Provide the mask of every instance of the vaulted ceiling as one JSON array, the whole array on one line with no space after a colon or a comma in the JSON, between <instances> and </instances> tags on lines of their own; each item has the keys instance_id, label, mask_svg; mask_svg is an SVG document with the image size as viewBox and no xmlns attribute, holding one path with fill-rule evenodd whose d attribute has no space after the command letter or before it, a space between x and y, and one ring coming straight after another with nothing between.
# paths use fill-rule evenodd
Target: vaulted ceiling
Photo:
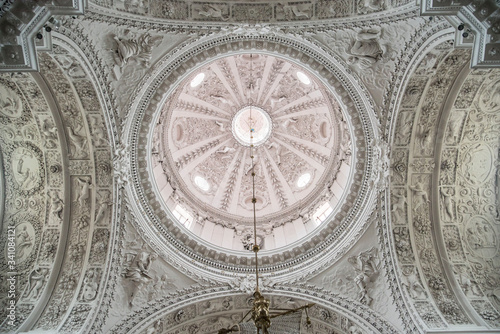
<instances>
[{"instance_id":1,"label":"vaulted ceiling","mask_svg":"<svg viewBox=\"0 0 500 334\"><path fill-rule=\"evenodd\" d=\"M491 333L500 331L500 71L493 67L476 66L474 40L457 40L456 19L420 16L420 5L404 1L217 1L90 1L82 16L57 15L83 12L81 4L47 2L42 6L1 2L0 19L17 27L18 39L1 38L3 69L15 66L0 76L1 228L0 248L4 249L1 271L2 332L120 333L213 333L238 323L250 308L255 284L251 174L255 173L260 286L273 308L292 308L315 302L309 312L311 325L300 312L300 333ZM39 30L30 67L39 69L32 72L4 57L24 38L32 39ZM274 320L275 332L288 333L287 321ZM254 123L255 146L250 154L249 117ZM31 35L24 30L36 18Z\"/></svg>"}]
</instances>

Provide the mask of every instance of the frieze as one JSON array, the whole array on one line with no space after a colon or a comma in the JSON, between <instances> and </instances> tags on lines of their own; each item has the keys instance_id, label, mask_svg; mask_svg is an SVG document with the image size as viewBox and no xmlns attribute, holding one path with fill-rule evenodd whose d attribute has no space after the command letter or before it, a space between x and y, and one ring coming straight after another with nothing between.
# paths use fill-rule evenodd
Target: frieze
<instances>
[{"instance_id":1,"label":"frieze","mask_svg":"<svg viewBox=\"0 0 500 334\"><path fill-rule=\"evenodd\" d=\"M155 17L178 21L234 22L297 21L313 21L331 18L341 18L378 13L407 5L410 3L406 0L359 1L355 3L347 1L340 1L334 4L324 0L316 1L273 1L269 2L261 1L239 1L219 2L197 1L192 3L185 1L173 1L167 4L163 4L159 1L151 1L147 7L143 2L134 1L112 2L100 0L95 0L96 4L110 8L116 11L149 17Z\"/></svg>"},{"instance_id":2,"label":"frieze","mask_svg":"<svg viewBox=\"0 0 500 334\"><path fill-rule=\"evenodd\" d=\"M452 34L444 35L437 33L444 30L449 26L445 22L437 20L433 20L426 29L417 30L411 37L405 52L401 54L394 71L395 73L384 92L384 105L387 110L396 110L396 106L399 102L401 98L396 94L392 94L395 88L401 85L405 77L404 73L408 72L408 66L412 66L415 73L422 74L427 74L428 70L430 74L434 73L439 61L448 52L437 52L432 50L433 43L429 43L422 52L425 56L418 62L412 62L412 58L408 55L417 53L419 49L423 47L423 41L433 41L440 40L445 47L437 46L449 52L452 48L449 42L444 42L448 39L452 39ZM391 115L389 114L385 123L385 132L389 134L389 128L391 125ZM382 124L384 127L384 120ZM407 129L411 131L412 128Z\"/></svg>"},{"instance_id":3,"label":"frieze","mask_svg":"<svg viewBox=\"0 0 500 334\"><path fill-rule=\"evenodd\" d=\"M428 86L432 92L424 93L425 101L416 117L419 123L415 128L413 136L409 137L405 130L405 137L397 140L404 145L408 145L408 138L412 139L413 148L409 163L411 167L411 177L408 186L408 192L410 196L408 201L409 211L408 220L411 225L408 230L402 226L394 226L395 248L398 255L399 261L405 260L410 266L414 261L413 252L418 249L418 255L421 267L408 266L407 272L403 272L405 289L413 301L413 305L427 326L437 328L446 326L441 317L430 304L425 304L419 300L427 299L430 295L436 301L439 311L448 323L465 323L469 322L462 309L451 292L438 260L434 252L435 245L432 240L433 231L438 228L439 218L436 222L431 214L431 197L435 189L430 178L435 168L433 154L434 136L437 129L436 122L439 116L438 107L446 96L441 90L448 86L445 72L449 70L453 77L459 68L463 58L468 59L457 53L451 52L439 62L435 61L428 68L437 74ZM454 221L455 215L455 188L442 187L438 197L440 201L441 217L444 221ZM448 155L443 158L445 162L438 168L441 173L443 166L449 169L453 178L456 165L457 150L448 150ZM400 217L400 208L405 202L401 197L401 188L393 187L393 195L396 199L392 208L393 216ZM456 251L461 246L452 240L456 236L445 231L445 243L453 247ZM401 119L408 118L414 111L402 109L403 115ZM404 128L408 121L399 120L399 125ZM446 227L451 231L458 232L455 227ZM448 179L444 184L453 183L453 179ZM459 135L455 132L452 137L453 141ZM400 218L392 222L395 224L401 220ZM393 165L396 157L393 153ZM426 123L421 122L422 117ZM421 80L426 83L426 78ZM410 132L412 127L407 127ZM414 243L413 248L410 242ZM401 236L406 236L406 240Z\"/></svg>"},{"instance_id":4,"label":"frieze","mask_svg":"<svg viewBox=\"0 0 500 334\"><path fill-rule=\"evenodd\" d=\"M9 288L6 280L8 272L16 271L16 294L11 301L16 302L16 312L26 312L18 315L12 325L4 322L2 329L15 330L27 317L40 298L51 272L52 260L44 262L38 256L41 249L45 233L44 229L47 224L47 200L44 196L48 190L47 165L45 161L49 152L54 159L61 160L58 141L51 144L52 151L47 150L42 143L42 125L38 122L40 114L34 114L40 111L46 112L48 108L42 93L31 76L26 74L14 74L0 77L1 106L0 121L3 130L0 136L0 143L3 160L3 177L5 181L2 197L4 198L3 227L6 231L7 225L15 229L15 254L11 256L7 249L7 232L0 239L0 248L4 250L5 258L0 269L4 274L0 290L6 297ZM7 267L7 260L15 259L15 268ZM39 105L32 105L33 99L38 99ZM50 116L44 115L49 122L53 122ZM9 303L9 299L4 298L2 303ZM3 304L5 307L2 313L7 312L7 305Z\"/></svg>"}]
</instances>

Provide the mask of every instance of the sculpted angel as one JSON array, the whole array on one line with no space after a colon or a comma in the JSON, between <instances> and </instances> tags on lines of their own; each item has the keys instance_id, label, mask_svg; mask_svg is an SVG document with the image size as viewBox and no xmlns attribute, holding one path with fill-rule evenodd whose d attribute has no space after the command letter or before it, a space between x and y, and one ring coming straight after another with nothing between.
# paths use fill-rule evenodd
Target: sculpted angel
<instances>
[{"instance_id":1,"label":"sculpted angel","mask_svg":"<svg viewBox=\"0 0 500 334\"><path fill-rule=\"evenodd\" d=\"M150 276L149 272L152 262L158 258L157 253L150 253L145 251L141 251L135 255L133 259L128 267L125 271L123 275L124 277L133 283L131 291L129 297L129 305L132 306L135 297L142 286L144 284L150 281L153 277Z\"/></svg>"},{"instance_id":2,"label":"sculpted angel","mask_svg":"<svg viewBox=\"0 0 500 334\"><path fill-rule=\"evenodd\" d=\"M349 257L348 260L354 268L357 274L354 280L359 289L358 294L358 301L366 305L370 305L372 298L368 294L368 284L370 283L378 276L379 272L378 249L373 247L366 251L362 252L358 255Z\"/></svg>"},{"instance_id":3,"label":"sculpted angel","mask_svg":"<svg viewBox=\"0 0 500 334\"><path fill-rule=\"evenodd\" d=\"M41 291L43 285L47 277L48 273L48 269L44 268L35 267L35 268L30 274L28 282L28 287L27 289L28 293L27 298L30 299L37 299Z\"/></svg>"},{"instance_id":4,"label":"sculpted angel","mask_svg":"<svg viewBox=\"0 0 500 334\"><path fill-rule=\"evenodd\" d=\"M230 18L228 14L224 14L221 8L220 9L217 5L209 4L203 4L202 10L199 11L198 14L205 17L210 18L219 18L224 21L226 21Z\"/></svg>"},{"instance_id":5,"label":"sculpted angel","mask_svg":"<svg viewBox=\"0 0 500 334\"><path fill-rule=\"evenodd\" d=\"M348 52L352 55L348 58L348 62L352 64L358 64L362 68L366 68L370 67L382 58L383 50L380 44L381 31L377 29L367 29L361 31L357 33L356 38L354 43Z\"/></svg>"}]
</instances>

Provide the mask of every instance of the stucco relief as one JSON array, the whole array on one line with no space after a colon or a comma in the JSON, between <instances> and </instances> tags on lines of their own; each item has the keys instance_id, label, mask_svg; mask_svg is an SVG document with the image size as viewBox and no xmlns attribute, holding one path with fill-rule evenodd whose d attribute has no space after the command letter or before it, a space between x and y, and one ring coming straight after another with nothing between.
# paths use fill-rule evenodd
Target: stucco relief
<instances>
[{"instance_id":1,"label":"stucco relief","mask_svg":"<svg viewBox=\"0 0 500 334\"><path fill-rule=\"evenodd\" d=\"M276 215L278 209L290 210L302 199L313 200L312 193L321 193L321 200L326 201L333 197L333 192L326 191L335 181L336 172L326 183L325 189L319 189L318 183L330 169L338 170L343 160L348 166L351 162L352 143L350 131L337 101L308 70L277 56L255 53L248 53L240 55L228 56L193 70L176 90L167 99L164 105L159 107L161 114L153 135L152 155L156 166L161 162L164 176L173 189L170 197L176 204L170 204L172 210L180 203L189 212L195 212L206 222L242 233L235 226L234 217L227 217L226 213L246 217L238 220L248 224L252 207L251 171L255 171L256 197L256 209L266 215ZM247 148L249 133L238 121L243 113L253 108L262 116L261 123L254 125L255 129L268 129L256 142L253 163ZM281 217L274 220L274 228L292 220L284 217L285 213L280 213ZM191 207L200 203L211 204L201 213ZM211 210L211 206L220 207L224 212ZM266 231L259 231L259 235L270 234ZM314 202L316 208L321 204Z\"/></svg>"},{"instance_id":2,"label":"stucco relief","mask_svg":"<svg viewBox=\"0 0 500 334\"><path fill-rule=\"evenodd\" d=\"M147 333L158 333L167 329L182 334L196 333L198 334L215 332L221 329L228 329L239 323L253 302L251 296L233 294L226 296L216 297L199 302L197 306L184 306L180 309L155 314L146 320L146 325L135 327L131 330L143 330ZM361 324L340 310L335 310L329 307L316 305L310 308L308 313L311 321L307 323L303 313L296 313L291 317L286 316L275 318L273 322L278 329L289 332L289 324L296 321L301 322L301 329L321 334L332 333L364 333L373 332L373 328L368 328L366 324ZM274 295L270 295L271 309L297 307L305 304L305 300ZM121 323L112 329L113 333L122 330L126 323ZM385 323L384 330L390 333L394 332L394 328ZM242 323L241 327L246 329L252 323ZM132 324L128 321L130 328Z\"/></svg>"},{"instance_id":3,"label":"stucco relief","mask_svg":"<svg viewBox=\"0 0 500 334\"><path fill-rule=\"evenodd\" d=\"M29 314L39 299L49 276L53 259L47 257L44 261L39 253L41 242L50 231L46 228L50 214L46 211L49 201L44 196L52 185L58 186L49 169L46 162L59 162L61 158L57 141L43 147L43 129L40 120L44 119L53 124L52 116L46 114L48 108L40 89L29 74L19 73L0 77L0 97L1 102L0 123L2 130L0 136L0 147L3 159L3 196L3 228L5 232L0 239L0 247L4 259L1 263L2 281L0 285L1 303L4 307L1 316L6 316L8 302L16 302L16 311L24 312L10 324L4 322L2 328L8 331L14 331ZM10 277L8 272L16 272L16 294L7 299L9 287L6 279ZM7 226L13 227L16 234L7 239ZM8 252L8 241L15 244L14 254ZM7 261L13 261L9 267ZM56 238L60 231L55 231Z\"/></svg>"},{"instance_id":4,"label":"stucco relief","mask_svg":"<svg viewBox=\"0 0 500 334\"><path fill-rule=\"evenodd\" d=\"M461 158L464 163L459 173L472 185L480 185L486 181L491 174L495 172L493 160L494 159L492 150L488 145L482 144L474 144L461 151Z\"/></svg>"},{"instance_id":5,"label":"stucco relief","mask_svg":"<svg viewBox=\"0 0 500 334\"><path fill-rule=\"evenodd\" d=\"M425 57L416 73L427 74L436 73L433 78L418 77L423 91L429 81L429 91L414 101L407 94L413 89L409 86L403 98L402 107L395 136L396 145L411 146L409 156L410 174L407 190L409 197L406 202L409 208L408 219L410 230L400 225L393 228L396 251L401 262L412 264L414 259L413 252L417 250L420 266L407 266L403 271L403 286L427 326L439 328L446 326L441 315L448 323L464 323L468 321L448 286L438 260L433 250L435 245L431 237L438 225L445 222L454 223L457 218L458 205L457 198L459 191L453 187L457 164L457 150L451 148L442 150L441 164L437 170L432 158L434 142L437 128L435 120L439 119L439 112L436 107L447 96L443 90L449 79L443 77L446 71L455 74L462 64L457 55L443 57L437 53L431 53L427 60ZM443 226L444 242L449 249L449 254L454 256L453 261L459 261L464 252L460 252L462 245L458 239L458 230L450 226ZM452 124L445 128L444 141L455 144L460 140L463 121L466 114L459 111L451 115ZM393 186L392 223L401 224L400 206L405 205L400 189ZM434 219L432 212L434 208L431 198L437 189L439 202L439 219ZM431 176L436 170L440 172L439 183L441 187L436 187L431 181ZM440 316L432 306L423 301L431 296L436 300ZM400 164L402 171L404 165L397 156L393 154L393 173ZM468 283L464 273L455 275L462 280L464 288ZM416 126L407 121L415 113ZM396 177L394 186L405 180ZM417 108L421 99L424 101L418 114ZM473 86L466 91L475 90ZM415 110L408 109L411 104ZM448 66L441 68L440 63Z\"/></svg>"},{"instance_id":6,"label":"stucco relief","mask_svg":"<svg viewBox=\"0 0 500 334\"><path fill-rule=\"evenodd\" d=\"M500 102L499 97L500 93L500 80L496 80L488 83L488 85L483 85L480 93L479 100L479 108L485 112L489 113L500 110ZM494 79L494 76L491 76L490 79Z\"/></svg>"},{"instance_id":7,"label":"stucco relief","mask_svg":"<svg viewBox=\"0 0 500 334\"><path fill-rule=\"evenodd\" d=\"M391 73L396 67L395 63L399 53L406 47L404 41L409 41L411 38L409 27L415 27L422 26L425 22L417 20L408 20L404 25L391 27L385 26L373 27L369 25L357 25L350 29L339 29L335 31L329 31L328 34L318 34L315 36L331 49L349 64L353 71L357 74L374 98L377 103L382 103L386 96L387 92L385 91L391 80ZM378 116L382 119L386 116L379 110L377 110ZM411 97L408 94L407 98L412 99L418 99L418 96Z\"/></svg>"},{"instance_id":8,"label":"stucco relief","mask_svg":"<svg viewBox=\"0 0 500 334\"><path fill-rule=\"evenodd\" d=\"M260 15L264 17L266 21L283 21L312 20L340 17L348 17L376 13L406 4L407 0L390 1L382 0L359 0L354 2L340 1L333 3L323 0L317 2L305 0L301 1L272 1L268 3L236 0L225 2L219 2L197 1L192 3L183 1L174 1L164 4L160 1L132 0L122 0L113 2L106 0L95 0L94 3L104 6L113 8L119 11L123 11L148 17L166 18L172 20L220 22L242 22L256 20Z\"/></svg>"},{"instance_id":9,"label":"stucco relief","mask_svg":"<svg viewBox=\"0 0 500 334\"><path fill-rule=\"evenodd\" d=\"M479 216L473 216L465 225L465 234L464 238L467 244L469 250L474 256L485 260L493 258L498 252L499 245L498 244L498 237L491 223L483 217Z\"/></svg>"},{"instance_id":10,"label":"stucco relief","mask_svg":"<svg viewBox=\"0 0 500 334\"><path fill-rule=\"evenodd\" d=\"M142 66L148 66L152 55L152 49L160 43L162 38L161 36L152 36L148 33L136 36L131 32L125 32L125 34L120 36L115 35L111 37L115 41L115 45L112 50L113 54L113 59L115 63L114 74L118 81L122 76L126 66L130 63L134 63L141 67Z\"/></svg>"},{"instance_id":11,"label":"stucco relief","mask_svg":"<svg viewBox=\"0 0 500 334\"><path fill-rule=\"evenodd\" d=\"M454 110L449 119L448 119L446 131L445 140L448 145L456 145L461 139L462 132L464 121L465 116L466 118L466 112L461 110Z\"/></svg>"},{"instance_id":12,"label":"stucco relief","mask_svg":"<svg viewBox=\"0 0 500 334\"><path fill-rule=\"evenodd\" d=\"M310 19L313 15L313 4L309 2L285 2L276 4L275 11L276 19L279 21L287 20L288 21L292 20L305 19Z\"/></svg>"},{"instance_id":13,"label":"stucco relief","mask_svg":"<svg viewBox=\"0 0 500 334\"><path fill-rule=\"evenodd\" d=\"M91 209L94 205L93 196L94 183L92 174L96 167L88 160L72 160L69 165L58 156L60 134L56 128L54 119L45 113L50 109L46 108L39 117L38 125L43 139L46 144L47 158L44 162L48 167L47 177L50 188L47 192L46 214L41 216L47 218L47 227L41 235L41 242L36 243L40 248L37 261L40 265L31 271L31 275L27 276L30 280L26 286L26 299L22 301L28 306L34 301L35 295L40 296L52 273L50 267L55 259L60 239L60 227L70 223L64 219L70 218L71 224L67 238L67 251L62 267L57 269L59 279L53 292L54 299L48 301L47 308L41 315L36 324L32 322L29 326L36 328L56 328L67 311L70 315L70 320L62 327L76 332L83 325L82 316L88 317L89 306L77 305L72 312L72 298L78 288L79 272L85 268L87 243L90 229ZM53 89L55 96L60 102L63 130L69 138L70 158L84 159L91 157L88 149L92 143L89 138L85 117L81 114L76 98L81 97L81 104L97 112L96 96L91 84L85 80L73 84L77 95L72 92L71 85L65 78L80 79L85 73L79 70L69 73L72 68L78 68L72 65L75 60L59 47L55 47L54 51L58 56L60 67L49 55L43 54L42 74L48 82L58 82ZM89 278L82 280L86 285L86 301L90 301L93 297L89 297L97 282ZM40 96L32 86L26 84L25 89L29 89L28 96L36 100L39 108ZM70 182L71 193L65 193L62 188L63 182ZM69 174L78 175L64 181L64 167L68 168ZM67 216L65 209L71 203L73 210ZM20 235L26 240L25 244L29 244L29 239L22 230ZM102 162L102 157L97 154L96 159ZM62 73L68 70L67 77ZM29 232L28 226L25 232Z\"/></svg>"},{"instance_id":14,"label":"stucco relief","mask_svg":"<svg viewBox=\"0 0 500 334\"><path fill-rule=\"evenodd\" d=\"M11 167L14 180L19 190L23 193L28 194L32 194L39 189L44 179L42 172L42 162L41 160L42 156L39 148L31 144L25 144L14 149L11 155Z\"/></svg>"},{"instance_id":15,"label":"stucco relief","mask_svg":"<svg viewBox=\"0 0 500 334\"><path fill-rule=\"evenodd\" d=\"M227 21L230 15L229 4L225 3L213 3L215 4L207 3L194 3L192 6L192 15L193 19L198 20L196 19L203 20L214 20L219 21L217 20Z\"/></svg>"},{"instance_id":16,"label":"stucco relief","mask_svg":"<svg viewBox=\"0 0 500 334\"><path fill-rule=\"evenodd\" d=\"M4 84L0 84L0 114L5 117L14 118L19 118L22 114L23 106L21 98L10 88Z\"/></svg>"}]
</instances>

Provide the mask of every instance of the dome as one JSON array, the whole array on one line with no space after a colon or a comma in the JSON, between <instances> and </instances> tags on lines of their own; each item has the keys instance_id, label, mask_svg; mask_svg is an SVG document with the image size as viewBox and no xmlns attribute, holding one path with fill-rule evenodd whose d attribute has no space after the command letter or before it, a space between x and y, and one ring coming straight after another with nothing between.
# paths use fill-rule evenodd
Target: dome
<instances>
[{"instance_id":1,"label":"dome","mask_svg":"<svg viewBox=\"0 0 500 334\"><path fill-rule=\"evenodd\" d=\"M152 134L155 146L151 155L155 186L166 210L183 218L176 220L185 228L212 244L234 250L248 250L253 239L252 169L254 164L257 232L263 250L269 250L290 244L304 237L326 219L325 204L329 214L335 210L349 184L351 140L339 102L317 76L299 64L275 55L254 53L245 53L221 58L192 69L159 106L158 122ZM324 218L312 220L316 223L309 226L304 225L303 216L320 216ZM337 181L335 191L328 190L333 180ZM250 151L253 144L253 165Z\"/></svg>"}]
</instances>

